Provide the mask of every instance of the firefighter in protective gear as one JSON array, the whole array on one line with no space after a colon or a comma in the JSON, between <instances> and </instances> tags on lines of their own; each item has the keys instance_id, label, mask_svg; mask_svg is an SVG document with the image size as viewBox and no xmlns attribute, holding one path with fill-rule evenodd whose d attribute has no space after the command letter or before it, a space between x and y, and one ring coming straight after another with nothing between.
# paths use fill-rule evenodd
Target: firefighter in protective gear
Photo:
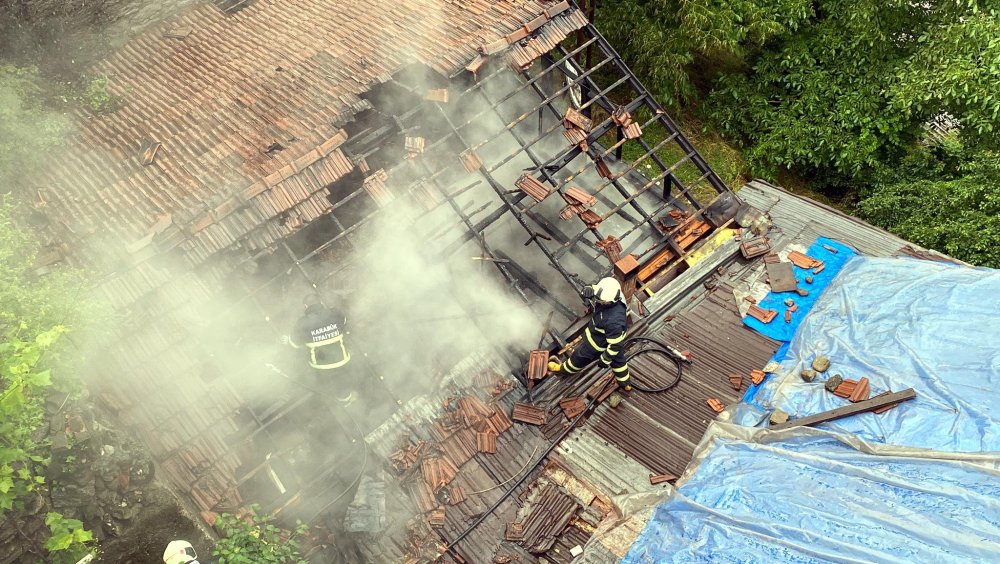
<instances>
[{"instance_id":1,"label":"firefighter in protective gear","mask_svg":"<svg viewBox=\"0 0 1000 564\"><path fill-rule=\"evenodd\" d=\"M198 564L197 556L193 547L189 542L182 540L174 540L168 544L163 555L163 562L166 564Z\"/></svg>"},{"instance_id":2,"label":"firefighter in protective gear","mask_svg":"<svg viewBox=\"0 0 1000 564\"><path fill-rule=\"evenodd\" d=\"M627 391L631 390L629 369L620 346L625 339L627 327L627 310L621 285L616 279L608 277L600 280L597 284L583 288L583 298L594 301L594 310L580 343L570 357L561 363L553 361L547 366L551 372L561 372L575 375L596 359L604 368L610 368L618 384Z\"/></svg>"},{"instance_id":3,"label":"firefighter in protective gear","mask_svg":"<svg viewBox=\"0 0 1000 564\"><path fill-rule=\"evenodd\" d=\"M295 349L307 349L309 365L320 382L329 379L329 375L336 375L338 380L337 385L346 390L338 395L338 400L345 403L353 401L357 395L354 389L355 382L348 369L351 357L344 343L346 332L346 318L340 313L324 305L317 294L308 294L303 301L305 309L304 313L297 323L291 335L284 339Z\"/></svg>"}]
</instances>

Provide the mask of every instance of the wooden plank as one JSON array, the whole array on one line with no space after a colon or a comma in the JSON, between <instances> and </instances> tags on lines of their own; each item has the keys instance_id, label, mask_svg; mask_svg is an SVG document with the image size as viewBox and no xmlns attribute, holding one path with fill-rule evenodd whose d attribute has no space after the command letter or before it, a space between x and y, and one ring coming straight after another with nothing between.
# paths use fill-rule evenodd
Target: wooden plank
<instances>
[{"instance_id":1,"label":"wooden plank","mask_svg":"<svg viewBox=\"0 0 1000 564\"><path fill-rule=\"evenodd\" d=\"M799 418L777 425L768 428L772 430L777 430L800 426L809 426L831 421L861 413L872 411L894 403L911 400L917 396L914 389L910 388L899 392L880 396L850 405L808 416Z\"/></svg>"}]
</instances>

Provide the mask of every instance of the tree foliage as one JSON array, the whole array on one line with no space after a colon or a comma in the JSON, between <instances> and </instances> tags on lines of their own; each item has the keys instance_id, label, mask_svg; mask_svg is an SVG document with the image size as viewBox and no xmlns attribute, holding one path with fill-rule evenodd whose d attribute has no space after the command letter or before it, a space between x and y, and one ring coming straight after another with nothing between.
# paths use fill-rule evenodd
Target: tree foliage
<instances>
[{"instance_id":1,"label":"tree foliage","mask_svg":"<svg viewBox=\"0 0 1000 564\"><path fill-rule=\"evenodd\" d=\"M1000 268L1000 153L986 150L969 152L955 141L939 147L925 148L915 151L904 160L901 167L881 170L873 184L863 192L858 211L864 218L922 246L939 250L961 260L977 265Z\"/></svg>"},{"instance_id":2,"label":"tree foliage","mask_svg":"<svg viewBox=\"0 0 1000 564\"><path fill-rule=\"evenodd\" d=\"M36 70L32 68L22 68L0 62L0 186L6 187L23 185L25 179L48 155L48 151L59 143L68 130L68 122L61 114L47 106L44 102L48 97Z\"/></svg>"},{"instance_id":3,"label":"tree foliage","mask_svg":"<svg viewBox=\"0 0 1000 564\"><path fill-rule=\"evenodd\" d=\"M695 86L697 79L708 67L734 65L739 66L748 55L771 38L793 30L811 14L812 3L805 0L618 0L598 3L597 26L621 52L622 56L663 103L670 105L695 101L699 95Z\"/></svg>"},{"instance_id":4,"label":"tree foliage","mask_svg":"<svg viewBox=\"0 0 1000 564\"><path fill-rule=\"evenodd\" d=\"M54 386L68 391L72 386L72 379L61 360L67 360L61 345L69 323L75 320L83 279L68 270L41 278L33 274L34 262L38 249L28 234L13 221L15 206L5 201L0 207L0 518L7 518L10 513L23 509L30 497L46 495L45 470L51 459L51 446L44 437L47 419L44 407L46 396ZM76 560L88 551L89 534L78 521L66 520L55 512L45 519L53 534L47 546L51 561Z\"/></svg>"},{"instance_id":5,"label":"tree foliage","mask_svg":"<svg viewBox=\"0 0 1000 564\"><path fill-rule=\"evenodd\" d=\"M273 525L273 518L255 514L248 521L229 514L223 514L219 516L215 526L221 530L223 536L216 545L212 553L220 564L248 564L271 563L280 564L305 562L300 556L296 539L306 531L306 526L300 523L294 532L290 532ZM256 506L251 506L255 512L260 509Z\"/></svg>"},{"instance_id":6,"label":"tree foliage","mask_svg":"<svg viewBox=\"0 0 1000 564\"><path fill-rule=\"evenodd\" d=\"M754 60L751 72L723 75L709 98L709 113L726 133L747 143L749 160L761 174L772 175L777 168L794 169L809 177L824 179L826 183L850 183L862 180L879 164L897 162L923 133L922 126L929 118L946 111L958 119L969 133L987 134L994 130L1000 99L997 91L1000 78L1000 44L997 11L976 0L911 2L907 0L819 0L814 17L770 45Z\"/></svg>"}]
</instances>

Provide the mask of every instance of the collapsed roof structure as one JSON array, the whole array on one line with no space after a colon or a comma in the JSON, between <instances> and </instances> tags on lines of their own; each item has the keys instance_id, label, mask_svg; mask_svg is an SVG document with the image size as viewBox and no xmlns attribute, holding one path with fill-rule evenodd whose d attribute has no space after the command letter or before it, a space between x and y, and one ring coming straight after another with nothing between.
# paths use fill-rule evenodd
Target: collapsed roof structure
<instances>
[{"instance_id":1,"label":"collapsed roof structure","mask_svg":"<svg viewBox=\"0 0 1000 564\"><path fill-rule=\"evenodd\" d=\"M360 550L371 561L436 558L479 562L535 553L568 562L601 521L617 514L612 495L655 488L648 476L680 475L712 415L705 398L738 399L726 376L761 367L778 343L744 329L730 290L757 273L759 264L738 258L732 193L587 18L586 11L565 0L346 2L260 0L237 10L198 5L140 34L94 70L107 78L122 107L109 114L78 113L79 132L46 176L38 179L38 202L59 257L102 274L99 290L125 319L99 369L112 375L97 392L98 399L137 431L152 452L162 477L205 515L258 501L269 511L318 520L359 483L342 472L363 465L401 472L381 493L368 475L362 493L417 517L356 529L370 539ZM316 421L301 414L316 401L315 390L300 385L283 394L253 394L253 382L284 376L282 368L246 353L281 334L301 292L314 287L323 293L350 276L353 263L378 260L362 250L378 219L399 207L427 256L443 260L472 253L516 299L536 310L540 349L562 350L581 327L580 287L611 274L623 280L636 323L633 329L689 349L696 360L670 395L635 395L616 410L602 406L561 444L550 446L587 395L604 397L596 372L571 382L543 381L527 397L522 355L501 347L459 352L440 369L437 396L402 394L387 375L384 392L396 398L378 429L365 429L367 448L305 471L273 467L294 448L288 434L309 428L328 438L328 451L343 447L335 435L357 436L338 419ZM905 245L872 228L759 182L741 191L744 200L772 216L786 243L823 232L879 254L894 254ZM653 383L673 367L669 359L652 357L634 362L635 379ZM503 501L463 543L444 550L477 514ZM279 493L247 500L248 485L260 479L277 483ZM528 477L511 498L500 499L509 481ZM624 547L602 549L622 557Z\"/></svg>"}]
</instances>

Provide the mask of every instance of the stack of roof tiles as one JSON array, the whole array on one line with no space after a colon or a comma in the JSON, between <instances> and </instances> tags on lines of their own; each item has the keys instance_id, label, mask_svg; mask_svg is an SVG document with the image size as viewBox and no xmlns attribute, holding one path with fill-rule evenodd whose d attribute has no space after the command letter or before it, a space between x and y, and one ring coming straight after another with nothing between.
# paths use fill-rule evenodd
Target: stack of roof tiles
<instances>
[{"instance_id":1,"label":"stack of roof tiles","mask_svg":"<svg viewBox=\"0 0 1000 564\"><path fill-rule=\"evenodd\" d=\"M351 161L342 149L348 137L342 126L371 105L360 95L412 62L422 63L445 75L482 67L488 57L504 52L508 62L532 60L587 22L571 3L522 0L456 2L433 0L331 2L324 0L289 2L261 0L229 16L213 5L196 5L141 33L91 71L109 79L110 92L121 99L121 107L110 113L76 112L77 129L48 172L30 181L44 187L45 210L54 235L67 243L72 259L105 275L98 290L137 327L109 347L108 371L119 374L115 389L104 392L103 400L136 428L174 486L187 490L202 511L236 495L234 471L243 462L228 443L238 426L233 416L243 399L220 378L209 384L201 379L203 356L190 328L190 319L200 319L224 282L244 261L331 210L326 187L365 163ZM378 171L369 180L373 197L385 204L391 197ZM503 427L505 417L490 417L491 423Z\"/></svg>"}]
</instances>

